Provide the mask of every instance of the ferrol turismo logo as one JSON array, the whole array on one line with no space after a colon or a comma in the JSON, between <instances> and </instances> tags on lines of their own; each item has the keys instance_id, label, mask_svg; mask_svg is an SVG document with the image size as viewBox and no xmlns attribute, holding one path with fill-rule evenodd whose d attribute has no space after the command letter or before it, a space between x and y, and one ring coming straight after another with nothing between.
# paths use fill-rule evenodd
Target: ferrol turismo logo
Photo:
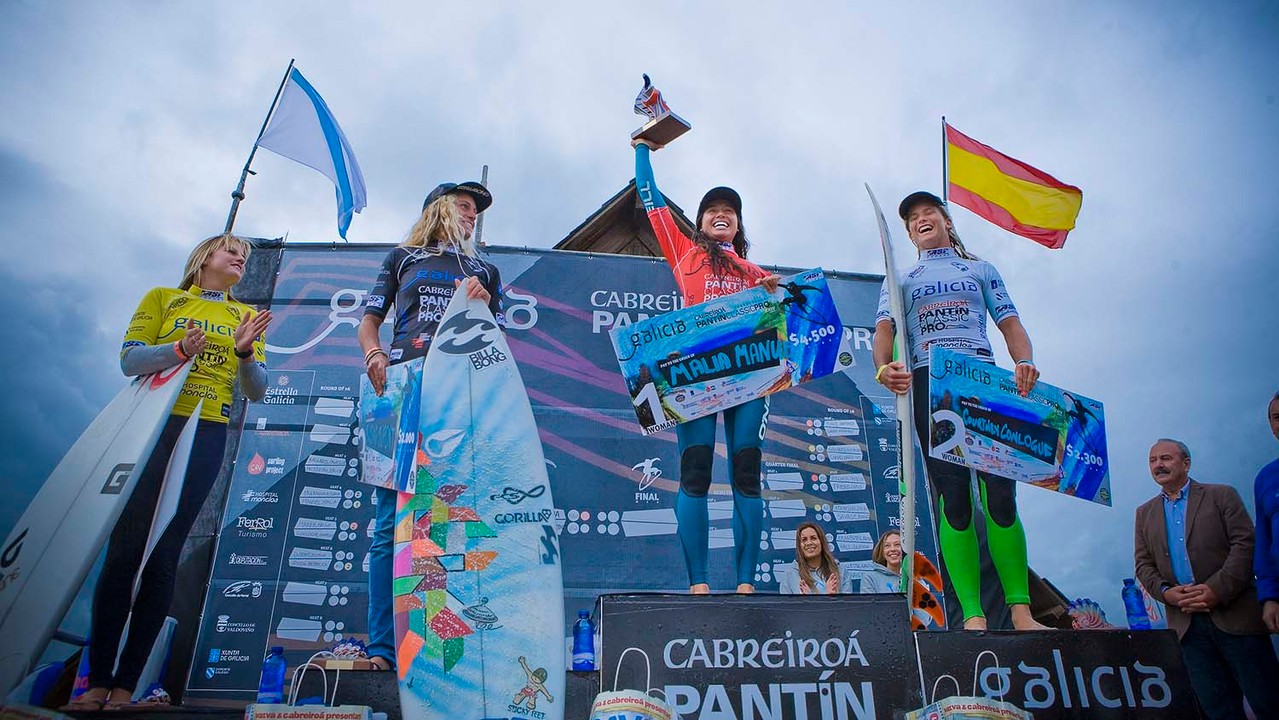
<instances>
[{"instance_id":1,"label":"ferrol turismo logo","mask_svg":"<svg viewBox=\"0 0 1279 720\"><path fill-rule=\"evenodd\" d=\"M227 598L257 598L261 596L263 589L263 583L258 581L245 581L232 582L222 591L222 595Z\"/></svg>"},{"instance_id":2,"label":"ferrol turismo logo","mask_svg":"<svg viewBox=\"0 0 1279 720\"><path fill-rule=\"evenodd\" d=\"M274 518L269 517L263 518L258 518L241 516L237 518L236 525L237 529L256 531L268 531L274 529Z\"/></svg>"},{"instance_id":3,"label":"ferrol turismo logo","mask_svg":"<svg viewBox=\"0 0 1279 720\"><path fill-rule=\"evenodd\" d=\"M470 317L469 311L456 314L446 320L437 331L434 346L445 353L455 355L467 355L481 351L492 345L499 331L497 326L491 319Z\"/></svg>"},{"instance_id":4,"label":"ferrol turismo logo","mask_svg":"<svg viewBox=\"0 0 1279 720\"><path fill-rule=\"evenodd\" d=\"M111 469L100 492L105 495L119 495L122 491L134 467L133 463L120 463Z\"/></svg>"}]
</instances>

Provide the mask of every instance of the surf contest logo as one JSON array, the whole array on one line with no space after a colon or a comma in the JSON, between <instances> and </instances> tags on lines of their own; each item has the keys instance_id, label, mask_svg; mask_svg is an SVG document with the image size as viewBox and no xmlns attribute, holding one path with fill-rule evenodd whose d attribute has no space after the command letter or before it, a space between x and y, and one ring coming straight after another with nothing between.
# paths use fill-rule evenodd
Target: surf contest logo
<instances>
[{"instance_id":1,"label":"surf contest logo","mask_svg":"<svg viewBox=\"0 0 1279 720\"><path fill-rule=\"evenodd\" d=\"M16 580L20 577L21 566L17 564L21 554L24 541L30 529L25 527L0 553L0 591L4 590L11 582Z\"/></svg>"},{"instance_id":2,"label":"surf contest logo","mask_svg":"<svg viewBox=\"0 0 1279 720\"><path fill-rule=\"evenodd\" d=\"M465 312L453 314L445 319L437 332L433 346L449 355L466 355L477 371L505 362L508 356L496 344L499 338L500 330L495 322L488 317L471 315L469 307Z\"/></svg>"}]
</instances>

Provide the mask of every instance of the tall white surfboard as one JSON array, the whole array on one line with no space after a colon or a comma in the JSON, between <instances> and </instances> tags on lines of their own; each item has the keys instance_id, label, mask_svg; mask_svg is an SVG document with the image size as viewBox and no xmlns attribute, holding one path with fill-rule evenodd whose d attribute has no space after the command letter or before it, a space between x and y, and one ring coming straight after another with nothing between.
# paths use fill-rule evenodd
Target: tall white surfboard
<instances>
[{"instance_id":1,"label":"tall white surfboard","mask_svg":"<svg viewBox=\"0 0 1279 720\"><path fill-rule=\"evenodd\" d=\"M899 479L902 557L902 587L905 591L907 602L911 602L915 579L914 566L915 534L915 463L914 454L915 432L912 399L913 391L902 395L895 395L898 438ZM907 335L908 327L905 318L904 303L889 230L884 214L868 183L866 188L875 209L885 264L885 282L889 297L890 312L896 329L894 340L895 355L909 366Z\"/></svg>"},{"instance_id":2,"label":"tall white surfboard","mask_svg":"<svg viewBox=\"0 0 1279 720\"><path fill-rule=\"evenodd\" d=\"M187 363L132 381L100 413L61 460L0 548L0 687L5 693L19 682L53 635L115 524L189 374L191 363Z\"/></svg>"}]
</instances>

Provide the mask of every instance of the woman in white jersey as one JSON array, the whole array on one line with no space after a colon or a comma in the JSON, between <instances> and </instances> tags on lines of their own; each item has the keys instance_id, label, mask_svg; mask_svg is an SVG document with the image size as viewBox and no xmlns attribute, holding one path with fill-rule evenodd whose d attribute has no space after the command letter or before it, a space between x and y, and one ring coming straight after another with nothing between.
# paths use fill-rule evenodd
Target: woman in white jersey
<instances>
[{"instance_id":1,"label":"woman in white jersey","mask_svg":"<svg viewBox=\"0 0 1279 720\"><path fill-rule=\"evenodd\" d=\"M920 251L920 260L905 272L900 280L905 304L910 368L892 358L895 327L888 309L886 286L881 295L873 348L878 380L896 394L905 394L915 385L914 419L921 445L928 436L928 350L934 344L993 364L993 355L985 327L988 312L1003 335L1014 364L1016 385L1022 396L1029 393L1040 375L1032 360L1032 345L1007 289L994 266L966 252L942 200L934 195L921 191L907 196L898 208L911 240ZM986 630L986 619L981 606L979 548L974 526L970 474L967 468L927 456L926 461L928 479L939 496L939 544L954 590L962 609L965 629ZM989 548L1016 630L1047 629L1034 620L1030 610L1025 535L1017 513L1014 481L978 474Z\"/></svg>"}]
</instances>

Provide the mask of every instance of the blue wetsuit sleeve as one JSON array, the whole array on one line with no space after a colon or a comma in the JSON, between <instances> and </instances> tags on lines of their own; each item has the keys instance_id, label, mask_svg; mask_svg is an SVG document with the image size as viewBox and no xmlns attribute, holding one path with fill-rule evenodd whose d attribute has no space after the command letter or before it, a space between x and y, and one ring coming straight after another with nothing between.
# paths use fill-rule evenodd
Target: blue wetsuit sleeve
<instances>
[{"instance_id":1,"label":"blue wetsuit sleeve","mask_svg":"<svg viewBox=\"0 0 1279 720\"><path fill-rule=\"evenodd\" d=\"M983 263L985 267L981 287L987 310L997 324L1010 317L1015 317L1019 314L1005 284L996 268L988 263Z\"/></svg>"},{"instance_id":2,"label":"blue wetsuit sleeve","mask_svg":"<svg viewBox=\"0 0 1279 720\"><path fill-rule=\"evenodd\" d=\"M648 146L641 144L636 146L635 165L635 180L638 193L646 212L651 212L656 209L666 207L663 196L656 186L650 159L651 150Z\"/></svg>"},{"instance_id":3,"label":"blue wetsuit sleeve","mask_svg":"<svg viewBox=\"0 0 1279 720\"><path fill-rule=\"evenodd\" d=\"M1254 484L1254 495L1256 516L1255 533L1254 566L1259 601L1271 600L1279 601L1279 544L1279 506L1279 460L1266 466L1258 475Z\"/></svg>"},{"instance_id":4,"label":"blue wetsuit sleeve","mask_svg":"<svg viewBox=\"0 0 1279 720\"><path fill-rule=\"evenodd\" d=\"M129 377L148 375L177 365L181 362L171 342L159 345L136 344L125 347L121 355L120 364L123 374Z\"/></svg>"}]
</instances>

